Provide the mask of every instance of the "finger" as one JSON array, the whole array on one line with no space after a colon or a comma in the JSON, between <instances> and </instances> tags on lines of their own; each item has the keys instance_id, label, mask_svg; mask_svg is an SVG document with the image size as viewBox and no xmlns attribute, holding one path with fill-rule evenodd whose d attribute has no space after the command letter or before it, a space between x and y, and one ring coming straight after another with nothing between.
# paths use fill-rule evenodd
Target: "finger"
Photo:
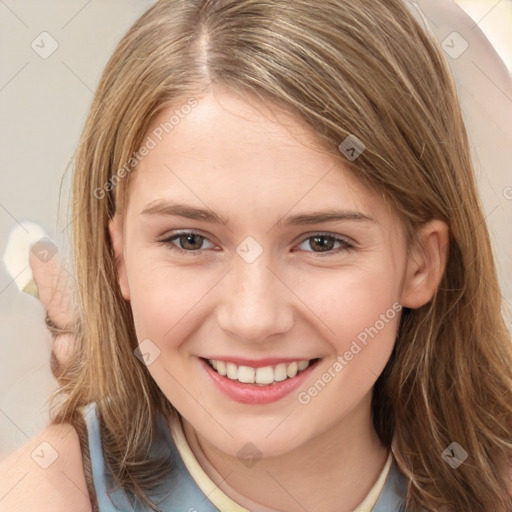
<instances>
[{"instance_id":1,"label":"finger","mask_svg":"<svg viewBox=\"0 0 512 512\"><path fill-rule=\"evenodd\" d=\"M59 326L64 327L70 325L73 321L73 307L72 294L73 280L61 265L59 254L57 252L48 260L39 258L31 251L29 258L29 262L39 294L39 299L47 311L51 319Z\"/></svg>"},{"instance_id":2,"label":"finger","mask_svg":"<svg viewBox=\"0 0 512 512\"><path fill-rule=\"evenodd\" d=\"M50 359L50 367L54 377L58 379L63 372L64 366L68 360L74 343L74 337L69 334L65 334L55 337Z\"/></svg>"}]
</instances>

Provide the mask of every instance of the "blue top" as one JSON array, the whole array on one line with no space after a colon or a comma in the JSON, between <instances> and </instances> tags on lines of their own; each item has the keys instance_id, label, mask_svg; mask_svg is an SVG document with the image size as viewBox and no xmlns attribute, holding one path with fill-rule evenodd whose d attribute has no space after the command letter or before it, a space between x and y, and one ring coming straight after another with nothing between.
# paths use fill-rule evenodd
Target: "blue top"
<instances>
[{"instance_id":1,"label":"blue top","mask_svg":"<svg viewBox=\"0 0 512 512\"><path fill-rule=\"evenodd\" d=\"M166 478L160 487L150 494L152 501L163 512L219 512L198 486L188 471L173 440L163 415L158 416L158 436L150 451L151 456L157 455L162 456L166 454L173 460L175 469L170 476ZM84 417L87 426L89 447L93 480L100 512L113 512L117 511L136 512L149 512L150 508L139 503L134 506L134 497L130 499L123 489L115 489L115 483L106 470L101 446L99 424L95 401L85 408ZM407 485L405 477L398 470L394 461L391 466L382 491L374 507L372 512L405 512L404 499ZM231 512L225 509L221 512Z\"/></svg>"}]
</instances>

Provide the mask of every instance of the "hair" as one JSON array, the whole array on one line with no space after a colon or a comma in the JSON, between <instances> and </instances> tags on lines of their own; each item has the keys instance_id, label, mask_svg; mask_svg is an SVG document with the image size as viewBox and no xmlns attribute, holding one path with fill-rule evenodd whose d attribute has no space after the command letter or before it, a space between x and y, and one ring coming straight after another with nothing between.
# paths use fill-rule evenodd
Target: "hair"
<instances>
[{"instance_id":1,"label":"hair","mask_svg":"<svg viewBox=\"0 0 512 512\"><path fill-rule=\"evenodd\" d=\"M393 353L373 389L372 411L374 428L407 480L406 510L492 511L512 508L508 477L512 467L512 346L502 310L503 305L488 231L475 181L468 141L453 77L439 45L417 21L402 0L159 0L137 20L120 41L101 76L75 155L73 186L73 256L78 284L76 346L58 378L61 386L52 399L52 423L70 422L76 427L83 446L84 468L94 505L86 434L79 410L96 400L100 417L104 458L118 485L157 512L149 495L165 471L174 470L169 460L148 459L148 449L155 435L157 413L178 414L134 353L138 345L130 305L121 295L108 223L122 209L129 182L125 165L140 147L155 116L165 108L182 105L221 85L251 101L256 98L284 109L307 126L321 145L363 184L381 192L402 221L410 248L421 225L436 218L449 225L449 254L442 280L432 300L418 309L404 308ZM442 452L454 441L467 450L468 458L455 470L442 459ZM365 150L355 161L348 160L337 147L350 134L364 142Z\"/></svg>"}]
</instances>

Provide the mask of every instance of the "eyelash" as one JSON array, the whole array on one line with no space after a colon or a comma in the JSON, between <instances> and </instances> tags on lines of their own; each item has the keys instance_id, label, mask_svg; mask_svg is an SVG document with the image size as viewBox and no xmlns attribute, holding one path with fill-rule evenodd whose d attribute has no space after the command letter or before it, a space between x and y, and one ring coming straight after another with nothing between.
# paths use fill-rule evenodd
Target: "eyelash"
<instances>
[{"instance_id":1,"label":"eyelash","mask_svg":"<svg viewBox=\"0 0 512 512\"><path fill-rule=\"evenodd\" d=\"M320 233L315 233L303 239L299 245L301 245L308 240L318 237L323 237L332 240L336 243L340 243L341 247L324 252L306 251L307 252L311 252L319 257L330 256L338 254L345 251L348 252L355 250L355 246L343 238L338 237L328 233L318 232ZM195 235L205 240L209 240L206 237L195 231L183 231L157 241L159 244L179 253L188 255L197 256L201 255L204 250L201 249L197 250L186 250L177 246L173 241L187 235Z\"/></svg>"}]
</instances>

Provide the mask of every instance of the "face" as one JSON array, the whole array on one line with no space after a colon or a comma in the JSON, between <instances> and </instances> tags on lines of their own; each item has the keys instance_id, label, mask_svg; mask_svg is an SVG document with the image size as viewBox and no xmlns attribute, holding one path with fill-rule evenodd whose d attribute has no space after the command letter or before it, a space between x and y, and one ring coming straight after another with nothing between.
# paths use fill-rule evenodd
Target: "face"
<instances>
[{"instance_id":1,"label":"face","mask_svg":"<svg viewBox=\"0 0 512 512\"><path fill-rule=\"evenodd\" d=\"M419 269L409 261L403 229L380 195L361 186L338 161L315 146L309 133L297 120L262 105L248 103L228 92L219 90L202 98L160 142L154 132L176 109L164 110L147 133L157 142L132 173L125 210L111 222L110 231L119 260L119 280L123 296L131 303L137 335L150 373L168 399L201 436L223 452L234 455L249 441L267 455L277 455L294 449L349 421L361 405L369 409L372 388L392 352L399 322L401 304L414 308L414 300L426 303L428 293L417 284Z\"/></svg>"}]
</instances>

